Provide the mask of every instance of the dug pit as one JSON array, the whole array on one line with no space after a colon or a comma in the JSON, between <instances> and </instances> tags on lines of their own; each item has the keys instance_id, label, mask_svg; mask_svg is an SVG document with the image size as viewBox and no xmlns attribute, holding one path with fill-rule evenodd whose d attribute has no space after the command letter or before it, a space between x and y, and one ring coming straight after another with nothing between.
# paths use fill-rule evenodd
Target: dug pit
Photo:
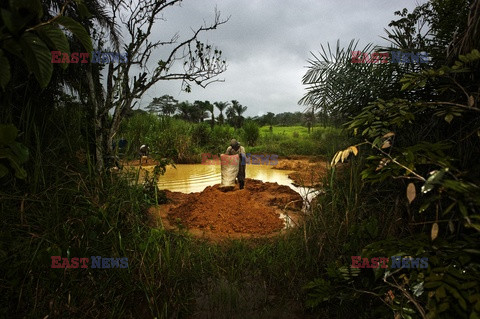
<instances>
[{"instance_id":1,"label":"dug pit","mask_svg":"<svg viewBox=\"0 0 480 319\"><path fill-rule=\"evenodd\" d=\"M226 238L254 238L275 236L285 232L287 224L284 220L288 219L290 225L298 223L303 202L302 196L287 186L246 178L245 189L241 190L236 186L232 191L224 191L219 184L205 188L202 192L186 194L178 192L165 191L170 203L156 207L152 207L149 211L153 223L171 230L185 229L194 236L214 240Z\"/></svg>"}]
</instances>

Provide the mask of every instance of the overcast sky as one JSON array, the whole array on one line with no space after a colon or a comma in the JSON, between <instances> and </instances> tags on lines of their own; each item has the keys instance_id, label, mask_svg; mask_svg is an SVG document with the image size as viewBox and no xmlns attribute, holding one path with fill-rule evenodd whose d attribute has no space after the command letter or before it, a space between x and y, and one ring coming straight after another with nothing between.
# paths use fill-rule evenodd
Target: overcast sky
<instances>
[{"instance_id":1,"label":"overcast sky","mask_svg":"<svg viewBox=\"0 0 480 319\"><path fill-rule=\"evenodd\" d=\"M219 76L224 82L210 84L204 89L193 84L191 93L181 92L181 81L162 81L146 93L139 104L145 106L154 98L167 94L180 101L207 100L211 102L237 100L243 105L248 107L246 116L255 116L270 112L274 113L303 111L303 107L298 105L298 101L306 93L301 80L312 52L319 52L321 44L335 46L338 38L342 46L347 46L351 39L359 39L359 49L368 43L386 45L386 41L381 38L390 21L396 18L393 13L406 7L410 11L419 3L425 3L427 0L408 0L404 1L384 0L201 0L184 0L182 4L168 9L164 13L165 21L160 21L156 27L155 35L164 40L179 30L181 39L191 35L190 27L196 28L213 19L215 7L224 18L230 17L229 21L217 29L203 34L201 39L221 49L228 65L227 71Z\"/></svg>"}]
</instances>

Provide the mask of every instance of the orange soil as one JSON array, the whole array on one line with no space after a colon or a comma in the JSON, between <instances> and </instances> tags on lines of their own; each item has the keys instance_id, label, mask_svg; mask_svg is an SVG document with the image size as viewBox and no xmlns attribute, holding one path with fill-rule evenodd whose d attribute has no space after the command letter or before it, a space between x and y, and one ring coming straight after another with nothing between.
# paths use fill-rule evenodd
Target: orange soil
<instances>
[{"instance_id":1,"label":"orange soil","mask_svg":"<svg viewBox=\"0 0 480 319\"><path fill-rule=\"evenodd\" d=\"M193 235L215 240L227 237L236 238L266 237L279 234L284 227L284 220L280 218L280 213L287 213L295 221L298 217L302 204L302 197L288 186L279 185L275 183L264 183L258 180L246 179L245 189L239 190L237 185L232 191L221 190L220 185L210 186L200 193L182 194L184 193L166 191L167 196L171 203L150 209L150 213L158 223L160 218L163 225L168 229L187 228Z\"/></svg>"},{"instance_id":2,"label":"orange soil","mask_svg":"<svg viewBox=\"0 0 480 319\"><path fill-rule=\"evenodd\" d=\"M274 169L289 170L293 170L294 172L289 174L288 177L293 180L293 184L296 186L317 187L321 187L323 178L327 173L328 167L328 163L325 161L317 161L311 157L305 157L299 156L297 157L288 158L284 159L280 159L277 165L273 167Z\"/></svg>"}]
</instances>

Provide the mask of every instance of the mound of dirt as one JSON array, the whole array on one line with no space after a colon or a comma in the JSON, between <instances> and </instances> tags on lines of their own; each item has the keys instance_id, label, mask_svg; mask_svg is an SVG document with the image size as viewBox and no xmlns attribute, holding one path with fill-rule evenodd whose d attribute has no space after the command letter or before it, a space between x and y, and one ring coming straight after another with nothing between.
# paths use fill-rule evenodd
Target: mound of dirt
<instances>
[{"instance_id":1,"label":"mound of dirt","mask_svg":"<svg viewBox=\"0 0 480 319\"><path fill-rule=\"evenodd\" d=\"M233 238L246 237L261 237L278 234L285 227L284 221L279 214L290 210L291 215L299 215L292 212L301 210L303 201L300 195L287 186L250 179L246 179L245 189L239 190L237 185L233 191L225 191L218 185L207 187L203 192L187 194L166 191L167 196L171 203L154 208L150 211L153 215L161 218L164 227L171 229L186 227L193 235L214 239L229 237Z\"/></svg>"}]
</instances>

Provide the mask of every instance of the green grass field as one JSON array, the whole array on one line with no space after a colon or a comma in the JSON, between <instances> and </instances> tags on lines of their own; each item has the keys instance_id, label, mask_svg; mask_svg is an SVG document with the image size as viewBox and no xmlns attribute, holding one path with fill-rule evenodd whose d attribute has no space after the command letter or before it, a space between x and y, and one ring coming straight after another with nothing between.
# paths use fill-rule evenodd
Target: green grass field
<instances>
[{"instance_id":1,"label":"green grass field","mask_svg":"<svg viewBox=\"0 0 480 319\"><path fill-rule=\"evenodd\" d=\"M284 135L290 137L294 137L294 132L297 132L300 137L304 137L308 136L308 128L304 126L273 126L272 129L272 133L275 134L279 134ZM267 126L262 126L260 129L260 134L263 135L267 133L270 133L270 128L267 124ZM318 129L323 129L323 127L321 126L316 126L313 128L313 132L314 131Z\"/></svg>"}]
</instances>

